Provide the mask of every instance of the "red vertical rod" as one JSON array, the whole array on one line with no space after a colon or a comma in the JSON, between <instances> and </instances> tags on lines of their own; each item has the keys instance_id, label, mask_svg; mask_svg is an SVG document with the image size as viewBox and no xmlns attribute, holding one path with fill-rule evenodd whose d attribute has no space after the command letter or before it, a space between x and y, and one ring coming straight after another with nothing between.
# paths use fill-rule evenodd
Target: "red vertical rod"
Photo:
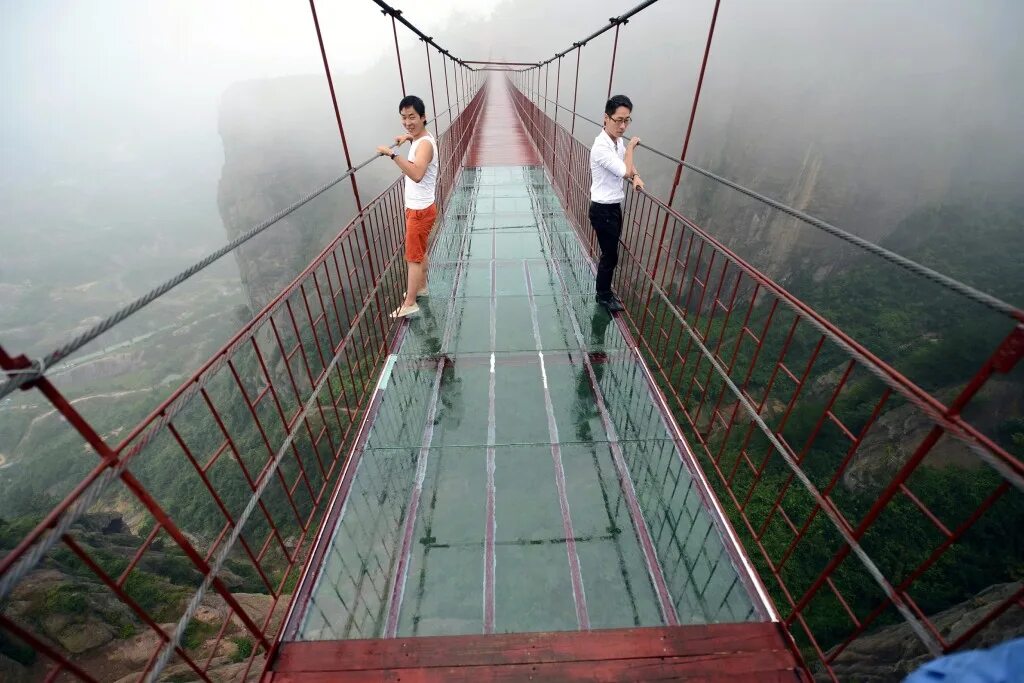
<instances>
[{"instance_id":1,"label":"red vertical rod","mask_svg":"<svg viewBox=\"0 0 1024 683\"><path fill-rule=\"evenodd\" d=\"M679 161L685 161L694 122L705 73L721 0L716 0L710 25L701 67L693 101L689 120ZM667 205L671 207L681 178L682 164L677 166Z\"/></svg>"},{"instance_id":2,"label":"red vertical rod","mask_svg":"<svg viewBox=\"0 0 1024 683\"><path fill-rule=\"evenodd\" d=\"M557 120L559 104L560 74L562 57L559 55L556 73L556 93L554 109L554 128L557 141ZM552 178L555 178L555 161L556 153L553 145L552 156Z\"/></svg>"},{"instance_id":3,"label":"red vertical rod","mask_svg":"<svg viewBox=\"0 0 1024 683\"><path fill-rule=\"evenodd\" d=\"M310 0L310 6L326 76L338 127L342 143L347 166L350 171L352 167L351 158L337 100L336 94L319 23L314 0ZM354 172L350 177L358 212L362 213L362 206ZM371 260L371 272L373 268Z\"/></svg>"},{"instance_id":4,"label":"red vertical rod","mask_svg":"<svg viewBox=\"0 0 1024 683\"><path fill-rule=\"evenodd\" d=\"M573 101L573 114L570 133L574 135L576 117L575 113L576 111L578 90L580 61L582 49L582 45L577 45L577 60Z\"/></svg>"},{"instance_id":5,"label":"red vertical rod","mask_svg":"<svg viewBox=\"0 0 1024 683\"><path fill-rule=\"evenodd\" d=\"M432 107L433 107L432 116L435 127L435 136L439 137L439 132L437 118L437 108L434 89L430 56L430 46L428 42L424 41L426 52L429 82L430 86Z\"/></svg>"},{"instance_id":6,"label":"red vertical rod","mask_svg":"<svg viewBox=\"0 0 1024 683\"><path fill-rule=\"evenodd\" d=\"M1024 327L1017 326L978 371L946 410L944 417L948 418L959 415L962 410L981 389L995 371L1008 372L1024 354ZM851 531L851 536L858 542L881 514L901 485L903 485L946 430L936 423L931 430L877 498L858 526ZM853 549L845 542L823 571L794 606L790 615L784 620L788 624L803 610L824 583ZM895 605L897 596L888 596Z\"/></svg>"},{"instance_id":7,"label":"red vertical rod","mask_svg":"<svg viewBox=\"0 0 1024 683\"><path fill-rule=\"evenodd\" d=\"M462 73L459 69L459 60L454 57L452 59L452 74L455 78L455 90L458 95L459 105L459 111L462 112L466 107L466 87L462 80Z\"/></svg>"},{"instance_id":8,"label":"red vertical rod","mask_svg":"<svg viewBox=\"0 0 1024 683\"><path fill-rule=\"evenodd\" d=\"M450 89L447 70L447 64L442 54L442 65L444 72L446 93L446 101L448 109L449 120L450 124L454 120L454 116L452 112L452 106L450 98Z\"/></svg>"},{"instance_id":9,"label":"red vertical rod","mask_svg":"<svg viewBox=\"0 0 1024 683\"><path fill-rule=\"evenodd\" d=\"M550 63L545 64L544 87L544 94L541 102L545 115L547 114L547 98L549 87L549 69Z\"/></svg>"},{"instance_id":10,"label":"red vertical rod","mask_svg":"<svg viewBox=\"0 0 1024 683\"><path fill-rule=\"evenodd\" d=\"M558 107L559 99L560 79L561 61L562 57L559 55L556 73L556 93L554 111L554 122L557 126Z\"/></svg>"},{"instance_id":11,"label":"red vertical rod","mask_svg":"<svg viewBox=\"0 0 1024 683\"><path fill-rule=\"evenodd\" d=\"M539 150L541 150L544 142L543 119L541 108L544 105L541 94L542 70L539 65L537 71L535 96L536 100L535 120L535 128L537 139L537 145Z\"/></svg>"},{"instance_id":12,"label":"red vertical rod","mask_svg":"<svg viewBox=\"0 0 1024 683\"><path fill-rule=\"evenodd\" d=\"M704 78L721 0L716 0L710 25L701 67L692 104L690 116L679 161L685 161L686 154L691 137L693 125ZM666 214L659 239L658 249L651 273L651 281L645 305L645 311L649 307L653 292L653 283L656 279L662 252L668 221L668 214ZM671 209L681 177L682 164L679 164L676 169L667 205ZM641 335L643 326L641 323Z\"/></svg>"},{"instance_id":13,"label":"red vertical rod","mask_svg":"<svg viewBox=\"0 0 1024 683\"><path fill-rule=\"evenodd\" d=\"M549 82L549 70L550 62L545 64L544 77L544 93L541 102L545 116L543 122L543 135L545 142L549 142L547 133L548 129L548 122L547 113ZM543 158L544 154L544 150L540 149L538 150ZM551 145L553 154L554 147L552 141Z\"/></svg>"},{"instance_id":14,"label":"red vertical rod","mask_svg":"<svg viewBox=\"0 0 1024 683\"><path fill-rule=\"evenodd\" d=\"M392 15L393 33L398 67L403 98L407 94L404 80L404 76L401 59L397 35L396 21L394 15Z\"/></svg>"},{"instance_id":15,"label":"red vertical rod","mask_svg":"<svg viewBox=\"0 0 1024 683\"><path fill-rule=\"evenodd\" d=\"M615 64L617 52L617 45L619 34L620 24L617 23L616 26L613 47L613 51L610 68L609 78L608 93L606 99L610 99Z\"/></svg>"},{"instance_id":16,"label":"red vertical rod","mask_svg":"<svg viewBox=\"0 0 1024 683\"><path fill-rule=\"evenodd\" d=\"M580 60L582 49L582 45L576 45L577 55L577 59L571 121L569 146L570 145L568 158L566 166L566 182L567 194L572 172L572 168L573 154L572 154L576 116L576 112L578 89Z\"/></svg>"},{"instance_id":17,"label":"red vertical rod","mask_svg":"<svg viewBox=\"0 0 1024 683\"><path fill-rule=\"evenodd\" d=\"M352 169L352 163L338 103L324 44L315 6L315 0L310 0L310 6L326 76L342 143L348 171ZM350 179L356 203L357 212L361 216L363 209L356 179L356 173L351 173ZM372 244L367 233L365 220L360 217L360 226L364 244ZM372 256L368 261L372 281L377 283L377 271Z\"/></svg>"},{"instance_id":18,"label":"red vertical rod","mask_svg":"<svg viewBox=\"0 0 1024 683\"><path fill-rule=\"evenodd\" d=\"M461 102L459 82L458 74L457 69L457 61L452 57L453 63L453 79L455 84L456 96L456 109L460 111L459 107Z\"/></svg>"},{"instance_id":19,"label":"red vertical rod","mask_svg":"<svg viewBox=\"0 0 1024 683\"><path fill-rule=\"evenodd\" d=\"M459 78L459 83L462 95L462 106L464 110L468 102L468 90L466 86L464 75L464 69L461 63L456 60L455 67L458 80Z\"/></svg>"}]
</instances>

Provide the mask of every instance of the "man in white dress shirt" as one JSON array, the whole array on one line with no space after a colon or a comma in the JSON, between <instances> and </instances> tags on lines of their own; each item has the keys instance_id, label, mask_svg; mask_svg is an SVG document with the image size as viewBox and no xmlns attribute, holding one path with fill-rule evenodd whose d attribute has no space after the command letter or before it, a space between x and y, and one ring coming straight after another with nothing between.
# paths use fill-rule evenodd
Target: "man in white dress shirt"
<instances>
[{"instance_id":1,"label":"man in white dress shirt","mask_svg":"<svg viewBox=\"0 0 1024 683\"><path fill-rule=\"evenodd\" d=\"M632 102L625 95L615 95L606 103L603 129L596 138L591 150L590 163L592 178L589 218L597 237L601 252L596 279L596 301L612 313L623 311L623 305L611 289L613 274L618 261L618 250L623 218L621 204L625 197L623 179L631 180L635 189L639 190L644 187L633 161L634 148L640 143L639 137L633 137L626 145L622 138L631 120Z\"/></svg>"}]
</instances>

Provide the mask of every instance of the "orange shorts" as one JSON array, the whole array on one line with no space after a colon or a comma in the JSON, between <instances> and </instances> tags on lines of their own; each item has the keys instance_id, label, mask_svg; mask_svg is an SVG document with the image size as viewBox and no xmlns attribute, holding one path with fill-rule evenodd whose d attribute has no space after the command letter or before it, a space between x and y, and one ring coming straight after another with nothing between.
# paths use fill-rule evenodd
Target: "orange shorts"
<instances>
[{"instance_id":1,"label":"orange shorts","mask_svg":"<svg viewBox=\"0 0 1024 683\"><path fill-rule=\"evenodd\" d=\"M436 204L432 204L426 208L417 210L417 209L406 208L406 238L405 261L415 263L422 263L425 259L429 234L434 224L437 214Z\"/></svg>"}]
</instances>

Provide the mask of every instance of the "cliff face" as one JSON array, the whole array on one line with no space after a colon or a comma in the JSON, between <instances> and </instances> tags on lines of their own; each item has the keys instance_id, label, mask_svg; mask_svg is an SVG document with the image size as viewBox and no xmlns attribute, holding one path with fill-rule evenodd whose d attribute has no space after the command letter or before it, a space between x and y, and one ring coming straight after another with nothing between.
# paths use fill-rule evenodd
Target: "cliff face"
<instances>
[{"instance_id":1,"label":"cliff face","mask_svg":"<svg viewBox=\"0 0 1024 683\"><path fill-rule=\"evenodd\" d=\"M345 166L339 143L331 144L331 119L321 115L325 98L313 76L237 83L225 93L220 113L219 128L224 147L225 161L218 189L218 203L227 238L233 239L282 209L327 180L344 172ZM254 314L285 287L326 242L333 233L332 213L355 212L350 189L346 187L349 197L335 190L281 220L269 230L235 251L245 292Z\"/></svg>"},{"instance_id":2,"label":"cliff face","mask_svg":"<svg viewBox=\"0 0 1024 683\"><path fill-rule=\"evenodd\" d=\"M233 85L224 94L219 117L219 129L226 155L218 191L218 204L228 240L233 239L330 180L340 176L347 168L325 78L309 75L246 82ZM254 314L282 290L356 214L356 207L350 182L346 180L276 223L273 227L235 251L245 292ZM387 133L398 127L383 115L383 101L379 110L355 111L344 120L354 164L371 155L374 146L389 139ZM374 164L358 175L364 204L398 174L384 164Z\"/></svg>"},{"instance_id":3,"label":"cliff face","mask_svg":"<svg viewBox=\"0 0 1024 683\"><path fill-rule=\"evenodd\" d=\"M874 631L855 640L835 660L834 669L838 679L876 683L899 681L923 664L933 659L926 651L907 623L903 623ZM931 617L944 638L951 641L970 628L996 605L1000 604L1020 589L1020 583L1005 583L989 587L971 598ZM1024 611L1011 608L973 638L965 649L985 649L1024 634ZM818 672L815 678L819 681L830 680L823 672Z\"/></svg>"},{"instance_id":4,"label":"cliff face","mask_svg":"<svg viewBox=\"0 0 1024 683\"><path fill-rule=\"evenodd\" d=\"M90 573L73 554L66 550L52 553L16 587L4 606L5 615L33 631L42 640L100 681L137 681L160 642L160 637ZM125 589L167 633L173 630L200 578L178 546L158 537L133 571ZM183 645L197 661L210 661L209 677L214 681L238 681L255 643L237 615L229 617L228 606L222 597L212 592L204 597ZM134 557L144 537L130 531L128 520L116 513L88 513L77 521L70 532L89 555L104 563L108 570L125 567ZM251 566L229 559L223 578L249 616L261 624L269 618L271 630L281 623L288 601L287 596L275 603L273 596L256 592L262 588ZM0 680L20 683L44 680L51 662L21 641L0 630ZM172 680L192 680L187 665L172 662L164 677ZM225 636L217 641L222 624ZM10 547L0 546L0 556Z\"/></svg>"},{"instance_id":5,"label":"cliff face","mask_svg":"<svg viewBox=\"0 0 1024 683\"><path fill-rule=\"evenodd\" d=\"M1005 118L997 105L965 111L960 127L949 128L951 114L964 106L951 91L934 92L935 103L908 99L905 92L887 93L901 104L898 117L890 109L868 105L877 95L868 81L845 82L825 71L807 75L811 80L799 87L781 77L790 89L781 91L757 80L757 70L723 74L725 81L712 81L688 155L688 160L756 191L832 223L872 242L884 242L906 217L922 206L981 198L989 203L1021 198L1019 189L1007 184L1007 178L1020 178L1021 164L1007 153L1007 146L985 126L974 123L979 117ZM796 273L813 273L818 279L847 266L857 253L830 236L695 173L684 173L677 205L756 266L783 282ZM1006 123L1006 135L1012 137L1017 126ZM986 168L979 160L990 159L993 166ZM962 229L954 223L948 230Z\"/></svg>"}]
</instances>

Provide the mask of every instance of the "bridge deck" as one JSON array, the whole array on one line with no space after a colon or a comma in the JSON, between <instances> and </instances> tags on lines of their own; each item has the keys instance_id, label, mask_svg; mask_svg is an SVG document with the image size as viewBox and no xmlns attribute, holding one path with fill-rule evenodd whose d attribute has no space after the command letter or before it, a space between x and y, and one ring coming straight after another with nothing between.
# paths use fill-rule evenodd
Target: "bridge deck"
<instances>
[{"instance_id":1,"label":"bridge deck","mask_svg":"<svg viewBox=\"0 0 1024 683\"><path fill-rule=\"evenodd\" d=\"M593 631L585 633L545 633L414 638L362 641L306 642L289 644L281 654L270 680L274 683L343 683L353 681L453 682L480 683L491 681L603 681L671 680L787 682L807 680L796 666L792 653L787 649L785 631L775 622Z\"/></svg>"},{"instance_id":2,"label":"bridge deck","mask_svg":"<svg viewBox=\"0 0 1024 683\"><path fill-rule=\"evenodd\" d=\"M503 647L481 635L625 628L626 640L681 638L673 629L699 624L747 624L735 637L772 638L771 652L786 648L736 550L725 538L705 493L687 465L685 445L673 436L639 359L615 320L594 303L592 267L550 186L503 89L492 90L470 156L433 245L429 296L419 302L423 312L411 320L381 379L366 440L353 456L359 462L320 559L285 635L286 642L279 662L327 663L360 652L377 652L377 669L398 667L399 653L418 647ZM582 660L606 659L606 671L624 673L623 657L596 654L594 642L550 634L532 638L575 654L541 667L557 679L589 672ZM422 680L459 680L432 659ZM660 667L695 666L691 658L667 652ZM532 660L512 657L483 664L526 665ZM457 636L421 646L407 638ZM449 658L447 666L476 668L478 664ZM792 657L786 650L780 670L791 671ZM777 656L758 660L774 671ZM708 671L729 672L702 659ZM279 680L295 679L279 666Z\"/></svg>"}]
</instances>

